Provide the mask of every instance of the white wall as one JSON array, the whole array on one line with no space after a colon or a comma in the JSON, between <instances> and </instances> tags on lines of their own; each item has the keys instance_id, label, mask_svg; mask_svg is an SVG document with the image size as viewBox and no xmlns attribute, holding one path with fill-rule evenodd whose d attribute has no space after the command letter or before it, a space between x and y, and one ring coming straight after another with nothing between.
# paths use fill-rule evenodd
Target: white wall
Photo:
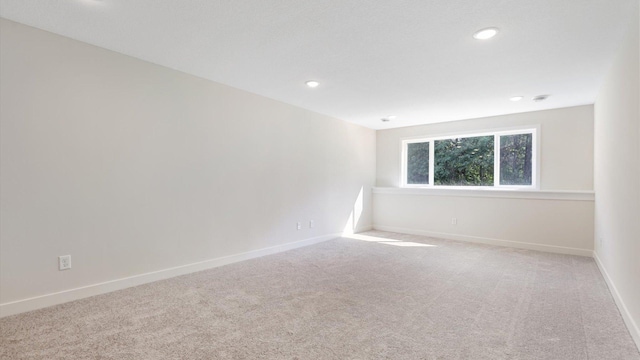
<instances>
[{"instance_id":1,"label":"white wall","mask_svg":"<svg viewBox=\"0 0 640 360\"><path fill-rule=\"evenodd\" d=\"M437 236L447 238L532 249L590 256L593 249L593 106L576 107L402 128L377 132L377 186L384 189L374 191L373 217L375 229ZM400 189L389 191L383 188L398 188L400 182L401 156L401 140L405 138L459 133L535 125L540 125L540 195L533 198L525 192L467 191L443 191L431 189L420 190ZM451 224L454 216L458 224Z\"/></svg>"},{"instance_id":2,"label":"white wall","mask_svg":"<svg viewBox=\"0 0 640 360\"><path fill-rule=\"evenodd\" d=\"M629 33L604 81L595 104L595 182L596 198L595 207L596 255L614 296L636 342L640 349L640 154L640 45L640 27L636 9L636 15L630 27Z\"/></svg>"},{"instance_id":3,"label":"white wall","mask_svg":"<svg viewBox=\"0 0 640 360\"><path fill-rule=\"evenodd\" d=\"M583 106L484 118L383 130L377 132L377 187L398 187L400 183L400 157L401 153L400 140L404 138L489 130L521 126L540 125L541 169L541 190L593 190L593 105Z\"/></svg>"},{"instance_id":4,"label":"white wall","mask_svg":"<svg viewBox=\"0 0 640 360\"><path fill-rule=\"evenodd\" d=\"M556 194L550 192L552 198L540 199L525 197L523 193L510 193L508 198L493 194L478 197L473 194L447 195L435 194L428 190L418 194L413 191L406 195L403 191L396 192L374 190L374 229L446 238L450 239L585 256L591 256L593 247L593 199L588 196L572 199L553 198ZM452 218L456 218L456 224L452 223Z\"/></svg>"},{"instance_id":5,"label":"white wall","mask_svg":"<svg viewBox=\"0 0 640 360\"><path fill-rule=\"evenodd\" d=\"M1 113L1 208L0 303L6 304L33 297L287 243L342 233L350 217L358 220L358 228L371 227L371 189L375 176L375 131L89 45L1 19ZM72 271L57 271L57 256L72 254ZM307 228L310 219L315 220L315 229ZM296 230L296 221L303 222L303 230ZM361 204L355 204L362 191Z\"/></svg>"}]
</instances>

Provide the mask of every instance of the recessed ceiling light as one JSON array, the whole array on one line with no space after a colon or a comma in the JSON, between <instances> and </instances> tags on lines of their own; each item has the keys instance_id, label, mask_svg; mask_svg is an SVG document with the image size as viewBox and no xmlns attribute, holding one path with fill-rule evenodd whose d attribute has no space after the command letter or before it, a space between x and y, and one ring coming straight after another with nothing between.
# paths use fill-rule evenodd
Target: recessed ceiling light
<instances>
[{"instance_id":1,"label":"recessed ceiling light","mask_svg":"<svg viewBox=\"0 0 640 360\"><path fill-rule=\"evenodd\" d=\"M394 115L391 115L387 116L388 121L389 120L393 120L397 118L398 117Z\"/></svg>"},{"instance_id":2,"label":"recessed ceiling light","mask_svg":"<svg viewBox=\"0 0 640 360\"><path fill-rule=\"evenodd\" d=\"M549 96L550 95L538 95L540 96L536 96L532 99L534 100L532 101L539 102L546 100Z\"/></svg>"},{"instance_id":3,"label":"recessed ceiling light","mask_svg":"<svg viewBox=\"0 0 640 360\"><path fill-rule=\"evenodd\" d=\"M312 80L308 81L307 80L306 85L309 87L314 88L318 86L319 86L319 82Z\"/></svg>"},{"instance_id":4,"label":"recessed ceiling light","mask_svg":"<svg viewBox=\"0 0 640 360\"><path fill-rule=\"evenodd\" d=\"M482 29L473 34L474 39L483 40L489 39L495 36L499 31L499 29L495 28L491 27L493 28L488 28Z\"/></svg>"},{"instance_id":5,"label":"recessed ceiling light","mask_svg":"<svg viewBox=\"0 0 640 360\"><path fill-rule=\"evenodd\" d=\"M387 118L382 118L381 121L384 122L388 122L391 120Z\"/></svg>"},{"instance_id":6,"label":"recessed ceiling light","mask_svg":"<svg viewBox=\"0 0 640 360\"><path fill-rule=\"evenodd\" d=\"M509 99L510 101L515 102L522 100L525 97L521 96L514 96Z\"/></svg>"}]
</instances>

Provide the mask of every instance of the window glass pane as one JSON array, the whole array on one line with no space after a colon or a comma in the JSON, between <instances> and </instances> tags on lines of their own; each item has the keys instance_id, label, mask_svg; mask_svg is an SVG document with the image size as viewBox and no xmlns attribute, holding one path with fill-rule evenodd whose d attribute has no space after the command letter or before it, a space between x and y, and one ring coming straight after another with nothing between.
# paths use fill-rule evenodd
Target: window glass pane
<instances>
[{"instance_id":1,"label":"window glass pane","mask_svg":"<svg viewBox=\"0 0 640 360\"><path fill-rule=\"evenodd\" d=\"M459 138L440 140L435 140L435 170L434 179L435 185L460 186L494 186L494 136L487 136Z\"/></svg>"},{"instance_id":2,"label":"window glass pane","mask_svg":"<svg viewBox=\"0 0 640 360\"><path fill-rule=\"evenodd\" d=\"M407 184L428 184L429 178L429 150L430 142L425 142L423 143L412 143L408 144L407 155Z\"/></svg>"},{"instance_id":3,"label":"window glass pane","mask_svg":"<svg viewBox=\"0 0 640 360\"><path fill-rule=\"evenodd\" d=\"M500 137L500 185L532 185L532 134L505 135Z\"/></svg>"}]
</instances>

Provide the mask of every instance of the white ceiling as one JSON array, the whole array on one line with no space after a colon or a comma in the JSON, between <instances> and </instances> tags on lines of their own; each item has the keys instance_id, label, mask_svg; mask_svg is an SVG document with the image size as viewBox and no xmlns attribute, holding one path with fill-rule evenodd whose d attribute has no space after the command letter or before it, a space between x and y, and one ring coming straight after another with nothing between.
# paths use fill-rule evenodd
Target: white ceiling
<instances>
[{"instance_id":1,"label":"white ceiling","mask_svg":"<svg viewBox=\"0 0 640 360\"><path fill-rule=\"evenodd\" d=\"M273 0L0 0L0 16L92 44L375 129L380 129L571 106L593 103L602 77L613 58L631 11L637 11L637 0L325 0L319 1ZM474 31L487 27L498 27L502 31L492 40L480 41L471 38ZM549 100L538 103L531 101L532 96L551 93ZM318 88L309 89L303 83L311 78L322 83ZM516 95L525 95L525 100L514 104L507 99ZM398 115L394 121L383 123L379 119L388 115Z\"/></svg>"}]
</instances>

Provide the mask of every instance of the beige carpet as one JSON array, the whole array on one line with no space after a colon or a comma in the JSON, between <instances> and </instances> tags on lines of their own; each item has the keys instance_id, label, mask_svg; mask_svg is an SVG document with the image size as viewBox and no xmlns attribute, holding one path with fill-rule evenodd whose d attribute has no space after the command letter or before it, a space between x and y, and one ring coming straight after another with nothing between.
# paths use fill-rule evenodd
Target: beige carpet
<instances>
[{"instance_id":1,"label":"beige carpet","mask_svg":"<svg viewBox=\"0 0 640 360\"><path fill-rule=\"evenodd\" d=\"M593 259L379 232L369 232L357 239L338 239L304 248L1 319L0 359L555 359L640 359L636 349Z\"/></svg>"}]
</instances>

